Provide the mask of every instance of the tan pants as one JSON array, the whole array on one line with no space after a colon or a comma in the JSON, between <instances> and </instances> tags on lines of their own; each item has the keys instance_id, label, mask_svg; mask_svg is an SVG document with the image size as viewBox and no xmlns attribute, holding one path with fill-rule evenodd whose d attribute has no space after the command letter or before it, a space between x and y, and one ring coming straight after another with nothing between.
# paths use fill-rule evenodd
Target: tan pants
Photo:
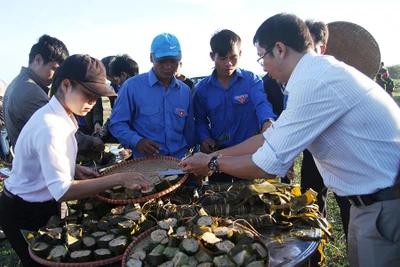
<instances>
[{"instance_id":1,"label":"tan pants","mask_svg":"<svg viewBox=\"0 0 400 267\"><path fill-rule=\"evenodd\" d=\"M350 210L350 218L348 238L348 258L351 267L400 267L400 199L377 202L369 206L352 206Z\"/></svg>"}]
</instances>

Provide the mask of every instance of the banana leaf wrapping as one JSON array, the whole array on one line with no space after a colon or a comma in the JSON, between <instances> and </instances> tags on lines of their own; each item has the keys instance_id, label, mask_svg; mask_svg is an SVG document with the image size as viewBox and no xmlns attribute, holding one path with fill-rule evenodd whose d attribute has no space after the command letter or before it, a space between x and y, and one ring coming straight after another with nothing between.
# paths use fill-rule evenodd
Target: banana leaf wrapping
<instances>
[{"instance_id":1,"label":"banana leaf wrapping","mask_svg":"<svg viewBox=\"0 0 400 267\"><path fill-rule=\"evenodd\" d=\"M208 215L219 217L226 217L235 220L241 219L246 221L254 227L258 228L267 227L273 229L291 229L295 226L300 226L300 225L319 228L325 233L327 237L331 237L332 233L332 228L325 218L321 215L316 204L316 193L312 190L308 190L302 195L299 185L291 185L270 180L254 183L215 184L204 186L201 191L204 192L202 196L191 198L188 205L173 204L170 200L174 199L173 194L163 199L146 203L149 214L157 219L162 219L170 217L188 217L196 215L202 208Z\"/></svg>"}]
</instances>

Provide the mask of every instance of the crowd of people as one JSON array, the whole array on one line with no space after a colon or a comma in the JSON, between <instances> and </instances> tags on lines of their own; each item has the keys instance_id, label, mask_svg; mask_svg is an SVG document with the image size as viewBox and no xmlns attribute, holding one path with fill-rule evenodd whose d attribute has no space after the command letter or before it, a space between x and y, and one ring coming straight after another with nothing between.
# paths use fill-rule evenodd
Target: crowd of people
<instances>
[{"instance_id":1,"label":"crowd of people","mask_svg":"<svg viewBox=\"0 0 400 267\"><path fill-rule=\"evenodd\" d=\"M241 38L233 31L226 29L215 32L210 41L210 59L215 63L212 73L196 85L179 71L182 66L182 52L179 40L173 33L163 33L155 36L150 46L150 61L153 67L148 71L140 74L138 64L127 54L106 57L101 60L82 54L70 55L66 45L59 39L44 34L31 48L28 67L22 67L20 74L7 86L0 82L0 92L5 92L0 115L2 159L10 148L3 145L7 139L14 152L11 174L4 182L4 189L0 199L0 225L24 266L42 266L31 259L20 229L37 230L53 215L62 214L61 202L88 197L117 185L132 189L148 188L149 180L140 173L123 173L100 177L94 170L75 164L78 151L104 151L104 143L112 140L133 151L132 158L156 156L170 156L181 159L190 151L197 151L193 156L181 161L182 170L199 175L207 175L210 182L235 182L248 179L281 177L283 182L291 183L294 160L302 153L301 185L303 190L312 188L317 192L320 211L326 216L326 188L332 189L340 208L343 228L346 236L350 266L397 266L400 262L400 222L398 193L400 158L400 110L396 103L379 86L391 95L389 72L381 69L375 82L355 69L329 56L324 56L329 38L329 30L325 23L311 20L303 21L294 15L281 13L267 19L256 31L253 42L259 57L258 62L266 73L262 79L254 73L239 67L241 55ZM104 124L102 97L109 97L112 109L110 117Z\"/></svg>"}]
</instances>

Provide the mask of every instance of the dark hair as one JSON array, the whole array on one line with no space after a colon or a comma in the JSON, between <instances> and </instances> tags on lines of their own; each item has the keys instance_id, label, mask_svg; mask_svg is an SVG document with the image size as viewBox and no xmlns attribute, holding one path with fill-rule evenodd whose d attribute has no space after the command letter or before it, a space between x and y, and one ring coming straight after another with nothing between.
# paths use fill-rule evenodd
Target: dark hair
<instances>
[{"instance_id":1,"label":"dark hair","mask_svg":"<svg viewBox=\"0 0 400 267\"><path fill-rule=\"evenodd\" d=\"M382 78L382 74L378 73L376 76L377 79L381 79Z\"/></svg>"},{"instance_id":2,"label":"dark hair","mask_svg":"<svg viewBox=\"0 0 400 267\"><path fill-rule=\"evenodd\" d=\"M106 71L106 76L109 76L110 74L110 66L109 66L111 61L116 58L114 57L116 56L106 56L108 57L103 57L105 58L101 59L101 61L105 67Z\"/></svg>"},{"instance_id":3,"label":"dark hair","mask_svg":"<svg viewBox=\"0 0 400 267\"><path fill-rule=\"evenodd\" d=\"M280 13L269 18L261 24L261 25L257 30L255 35L253 39L253 44L258 43L259 46L268 49L274 46L277 42L281 42L287 46L291 47L291 48L300 53L309 50L313 48L313 42L308 29L305 23L301 19L294 15L285 13Z\"/></svg>"},{"instance_id":4,"label":"dark hair","mask_svg":"<svg viewBox=\"0 0 400 267\"><path fill-rule=\"evenodd\" d=\"M230 30L224 29L223 30L216 32L212 37L210 41L210 43L211 49L213 53L217 53L220 56L224 57L228 53L232 51L234 46L237 45L240 50L241 46L241 39L237 34Z\"/></svg>"},{"instance_id":5,"label":"dark hair","mask_svg":"<svg viewBox=\"0 0 400 267\"><path fill-rule=\"evenodd\" d=\"M63 42L56 38L48 35L44 34L39 39L37 43L33 45L29 54L29 65L33 62L36 56L36 55L40 54L42 57L45 65L49 62L55 61L60 64L69 56L69 52L67 48Z\"/></svg>"},{"instance_id":6,"label":"dark hair","mask_svg":"<svg viewBox=\"0 0 400 267\"><path fill-rule=\"evenodd\" d=\"M110 71L110 75L116 76L120 76L122 71L126 73L131 77L139 74L139 67L136 61L133 60L129 55L125 54L121 55L117 55L109 64Z\"/></svg>"},{"instance_id":7,"label":"dark hair","mask_svg":"<svg viewBox=\"0 0 400 267\"><path fill-rule=\"evenodd\" d=\"M315 21L311 19L307 20L305 22L310 32L310 34L314 35L315 39L314 41L317 43L321 41L322 45L327 45L328 41L329 35L328 25L323 22L319 21Z\"/></svg>"}]
</instances>

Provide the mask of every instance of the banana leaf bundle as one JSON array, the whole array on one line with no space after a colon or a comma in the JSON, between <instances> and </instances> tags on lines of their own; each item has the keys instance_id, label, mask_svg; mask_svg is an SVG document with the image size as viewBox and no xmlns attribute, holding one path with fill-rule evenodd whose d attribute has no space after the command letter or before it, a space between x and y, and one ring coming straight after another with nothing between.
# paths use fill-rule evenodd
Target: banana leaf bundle
<instances>
[{"instance_id":1,"label":"banana leaf bundle","mask_svg":"<svg viewBox=\"0 0 400 267\"><path fill-rule=\"evenodd\" d=\"M313 227L319 228L330 238L332 234L332 228L325 218L321 214L316 203L316 193L312 190L308 190L303 194L301 193L300 186L281 183L272 180L259 183L246 184L244 188L239 182L236 188L242 188L238 191L232 190L235 184L229 184L233 187L229 187L227 184L213 185L212 189L218 192L205 191L204 195L195 203L201 204L206 211L213 216L220 216L238 219L243 219L247 221L252 225L256 227L270 227L274 226L280 229L292 229L294 225L307 225ZM231 190L223 192L218 190L227 189Z\"/></svg>"}]
</instances>

